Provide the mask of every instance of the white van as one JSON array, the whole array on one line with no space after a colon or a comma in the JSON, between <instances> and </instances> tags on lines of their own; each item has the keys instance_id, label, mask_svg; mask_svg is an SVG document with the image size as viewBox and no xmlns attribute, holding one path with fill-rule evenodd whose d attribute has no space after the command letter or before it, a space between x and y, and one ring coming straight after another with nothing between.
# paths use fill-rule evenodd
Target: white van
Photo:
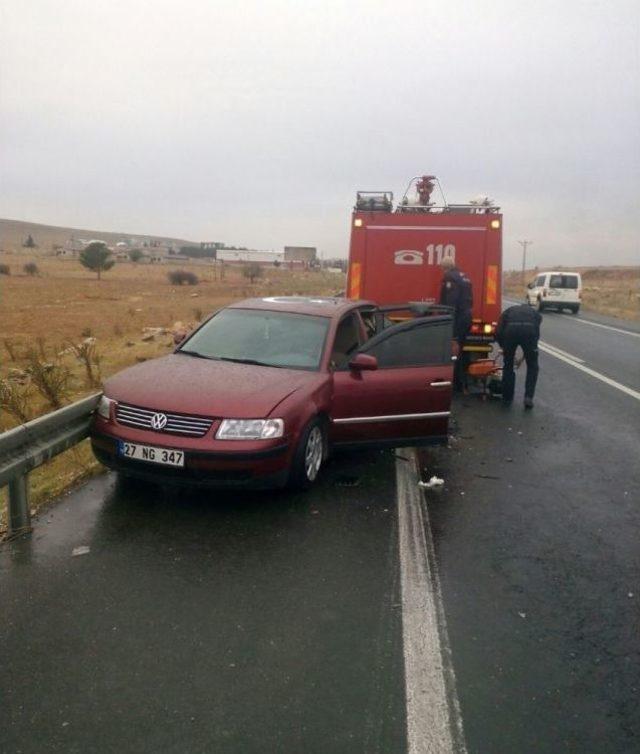
<instances>
[{"instance_id":1,"label":"white van","mask_svg":"<svg viewBox=\"0 0 640 754\"><path fill-rule=\"evenodd\" d=\"M577 313L580 307L582 295L581 273L560 271L540 272L533 282L529 283L527 287L526 300L540 311L548 307L556 308L560 311L565 308Z\"/></svg>"}]
</instances>

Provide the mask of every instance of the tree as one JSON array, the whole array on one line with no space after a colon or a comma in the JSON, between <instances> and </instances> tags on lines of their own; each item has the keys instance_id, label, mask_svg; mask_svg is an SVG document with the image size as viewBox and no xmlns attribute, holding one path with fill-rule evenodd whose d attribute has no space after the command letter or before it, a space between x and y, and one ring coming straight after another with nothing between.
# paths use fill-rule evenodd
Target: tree
<instances>
[{"instance_id":1,"label":"tree","mask_svg":"<svg viewBox=\"0 0 640 754\"><path fill-rule=\"evenodd\" d=\"M139 248L132 248L128 253L130 261L136 263L140 261L144 257L144 253Z\"/></svg>"},{"instance_id":2,"label":"tree","mask_svg":"<svg viewBox=\"0 0 640 754\"><path fill-rule=\"evenodd\" d=\"M81 264L88 269L97 273L97 276L100 281L102 271L106 271L110 269L114 266L115 262L111 257L111 252L103 241L93 241L86 246L80 253L79 259Z\"/></svg>"},{"instance_id":3,"label":"tree","mask_svg":"<svg viewBox=\"0 0 640 754\"><path fill-rule=\"evenodd\" d=\"M262 277L263 273L263 268L256 262L245 265L242 270L242 273L245 278L249 278L252 284L256 278Z\"/></svg>"},{"instance_id":4,"label":"tree","mask_svg":"<svg viewBox=\"0 0 640 754\"><path fill-rule=\"evenodd\" d=\"M27 238L23 243L23 247L28 248L36 248L37 246L31 234L29 234Z\"/></svg>"}]
</instances>

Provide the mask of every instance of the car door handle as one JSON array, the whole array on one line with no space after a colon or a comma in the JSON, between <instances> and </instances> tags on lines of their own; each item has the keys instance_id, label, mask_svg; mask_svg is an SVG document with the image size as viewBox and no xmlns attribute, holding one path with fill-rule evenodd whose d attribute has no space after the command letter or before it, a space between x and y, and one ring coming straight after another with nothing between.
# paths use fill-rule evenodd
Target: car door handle
<instances>
[{"instance_id":1,"label":"car door handle","mask_svg":"<svg viewBox=\"0 0 640 754\"><path fill-rule=\"evenodd\" d=\"M451 381L436 381L429 383L431 387L448 387L452 385Z\"/></svg>"}]
</instances>

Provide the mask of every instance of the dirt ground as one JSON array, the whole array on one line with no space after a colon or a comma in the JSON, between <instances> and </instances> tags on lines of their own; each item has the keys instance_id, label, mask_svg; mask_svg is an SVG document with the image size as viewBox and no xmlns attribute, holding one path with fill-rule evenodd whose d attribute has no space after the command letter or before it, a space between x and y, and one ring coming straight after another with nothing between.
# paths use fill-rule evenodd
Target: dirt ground
<instances>
[{"instance_id":1,"label":"dirt ground","mask_svg":"<svg viewBox=\"0 0 640 754\"><path fill-rule=\"evenodd\" d=\"M638 267L579 267L570 269L581 273L583 286L583 297L582 306L584 310L625 319L640 320L640 266ZM504 282L504 293L519 299L524 299L526 284L534 279L539 270L527 270L524 277L524 285L521 271L510 271L505 273Z\"/></svg>"},{"instance_id":2,"label":"dirt ground","mask_svg":"<svg viewBox=\"0 0 640 754\"><path fill-rule=\"evenodd\" d=\"M119 262L99 280L95 274L83 268L77 260L38 256L25 251L17 254L0 253L0 264L9 265L11 275L0 275L0 319L2 326L0 345L0 379L17 391L26 391L28 417L32 418L52 410L52 405L20 374L28 366L28 350L35 352L41 362L68 370L71 379L63 403L68 403L99 390L101 380L129 365L168 353L174 347L171 333L153 334L144 328L173 328L178 322L191 327L211 312L235 300L255 296L291 294L329 295L344 289L344 276L331 273L302 270L265 269L264 276L253 283L243 276L241 268L215 268L213 264L138 264ZM70 486L75 481L100 470L86 442L63 454L30 475L33 508ZM79 345L88 338L95 338L94 349L99 363L92 366L97 378L93 385L88 379L85 366L68 350L71 344ZM167 276L169 271L180 268L194 272L201 281L196 285L171 285ZM0 432L16 425L20 421L3 407L0 411ZM34 276L24 274L23 265L31 260L37 264L40 273Z\"/></svg>"}]
</instances>

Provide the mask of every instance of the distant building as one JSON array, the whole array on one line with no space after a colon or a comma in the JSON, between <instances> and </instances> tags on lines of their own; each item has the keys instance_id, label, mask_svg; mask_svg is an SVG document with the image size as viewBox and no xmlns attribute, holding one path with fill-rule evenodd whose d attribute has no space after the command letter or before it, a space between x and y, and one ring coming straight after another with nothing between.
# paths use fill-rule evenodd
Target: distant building
<instances>
[{"instance_id":1,"label":"distant building","mask_svg":"<svg viewBox=\"0 0 640 754\"><path fill-rule=\"evenodd\" d=\"M271 265L277 266L283 263L284 259L282 252L254 250L246 249L219 249L216 255L218 261L227 264L242 264L255 263L266 266Z\"/></svg>"},{"instance_id":2,"label":"distant building","mask_svg":"<svg viewBox=\"0 0 640 754\"><path fill-rule=\"evenodd\" d=\"M309 264L316 262L317 252L316 247L285 246L284 249L284 260L287 262L303 262Z\"/></svg>"}]
</instances>

